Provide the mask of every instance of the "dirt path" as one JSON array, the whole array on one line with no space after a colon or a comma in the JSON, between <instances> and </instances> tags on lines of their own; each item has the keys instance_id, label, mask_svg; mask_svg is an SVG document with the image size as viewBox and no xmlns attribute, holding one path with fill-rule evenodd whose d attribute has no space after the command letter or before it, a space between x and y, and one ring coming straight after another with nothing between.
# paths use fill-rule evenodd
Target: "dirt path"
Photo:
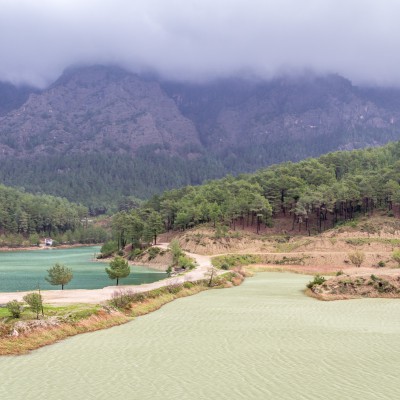
<instances>
[{"instance_id":1,"label":"dirt path","mask_svg":"<svg viewBox=\"0 0 400 400\"><path fill-rule=\"evenodd\" d=\"M173 284L179 284L188 281L197 281L205 278L211 265L211 256L200 255L189 253L185 253L195 259L198 265L195 269L183 275L169 278L159 281L147 284L136 286L126 285L114 286L110 286L100 289L95 289L51 290L41 291L45 303L54 304L65 304L82 303L97 304L110 299L114 291L124 289L129 289L136 293L148 291ZM13 292L9 293L0 293L0 305L8 302L14 299L22 301L23 296L30 292ZM164 249L168 249L168 243L162 243L157 246Z\"/></svg>"}]
</instances>

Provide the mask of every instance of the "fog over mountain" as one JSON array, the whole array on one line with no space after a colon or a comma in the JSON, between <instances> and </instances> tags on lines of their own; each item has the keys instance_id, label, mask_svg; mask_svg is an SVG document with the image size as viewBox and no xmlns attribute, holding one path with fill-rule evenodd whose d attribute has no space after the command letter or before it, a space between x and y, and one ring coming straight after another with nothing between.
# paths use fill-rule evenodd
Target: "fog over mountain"
<instances>
[{"instance_id":1,"label":"fog over mountain","mask_svg":"<svg viewBox=\"0 0 400 400\"><path fill-rule=\"evenodd\" d=\"M400 10L400 3L392 0L227 0L51 0L0 0L0 81L8 81L17 84L25 83L43 88L56 79L66 67L74 64L85 65L100 64L119 65L133 72L153 71L165 78L194 81L239 75L269 78L282 73L300 74L305 70L314 70L319 73L339 73L357 84L400 85L399 57L400 25L397 20Z\"/></svg>"}]
</instances>

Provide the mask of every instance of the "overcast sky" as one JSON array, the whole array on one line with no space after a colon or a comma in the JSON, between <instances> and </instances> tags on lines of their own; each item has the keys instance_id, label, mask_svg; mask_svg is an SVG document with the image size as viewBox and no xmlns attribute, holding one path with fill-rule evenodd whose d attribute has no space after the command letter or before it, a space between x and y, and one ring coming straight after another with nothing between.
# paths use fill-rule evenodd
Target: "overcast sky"
<instances>
[{"instance_id":1,"label":"overcast sky","mask_svg":"<svg viewBox=\"0 0 400 400\"><path fill-rule=\"evenodd\" d=\"M19 83L26 82L42 87L56 79L65 68L73 64L118 64L133 71L151 69L168 78L197 80L239 74L253 74L267 78L283 72L299 73L305 69L338 73L350 79L355 83L390 84L400 85L400 0L0 0L0 79Z\"/></svg>"}]
</instances>

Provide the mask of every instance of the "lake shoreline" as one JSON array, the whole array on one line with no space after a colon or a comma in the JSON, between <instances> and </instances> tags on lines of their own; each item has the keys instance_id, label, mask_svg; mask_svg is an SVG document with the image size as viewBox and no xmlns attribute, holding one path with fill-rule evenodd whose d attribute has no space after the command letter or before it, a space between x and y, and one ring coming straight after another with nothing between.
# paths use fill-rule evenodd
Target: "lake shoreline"
<instances>
[{"instance_id":1,"label":"lake shoreline","mask_svg":"<svg viewBox=\"0 0 400 400\"><path fill-rule=\"evenodd\" d=\"M208 286L208 281L190 282L186 282L178 286L171 285L156 289L152 291L143 292L143 297L137 297L137 300L130 303L128 308L122 310L118 310L109 306L105 306L97 312L77 322L61 323L57 326L47 326L24 333L20 334L19 332L9 335L0 339L0 356L13 356L25 354L42 347L53 344L69 337L84 333L93 332L99 330L106 329L132 321L137 317L151 313L159 309L164 305L180 298L187 297L214 288L231 287L239 285L243 282L245 276L235 273L231 273L227 272L228 279L215 278L220 280L218 286ZM123 290L120 295L123 296Z\"/></svg>"},{"instance_id":2,"label":"lake shoreline","mask_svg":"<svg viewBox=\"0 0 400 400\"><path fill-rule=\"evenodd\" d=\"M101 243L95 243L91 244L66 244L55 246L44 246L14 247L0 247L0 252L5 252L24 251L31 251L46 250L65 249L82 247L86 247L101 246Z\"/></svg>"}]
</instances>

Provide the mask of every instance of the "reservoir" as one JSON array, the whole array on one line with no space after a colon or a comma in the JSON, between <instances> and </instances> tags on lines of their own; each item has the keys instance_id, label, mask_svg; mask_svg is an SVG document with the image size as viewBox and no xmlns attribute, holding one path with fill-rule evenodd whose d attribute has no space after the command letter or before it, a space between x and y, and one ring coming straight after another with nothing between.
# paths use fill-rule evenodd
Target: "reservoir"
<instances>
[{"instance_id":1,"label":"reservoir","mask_svg":"<svg viewBox=\"0 0 400 400\"><path fill-rule=\"evenodd\" d=\"M370 299L330 302L322 302L305 296L302 291L310 277L286 273L262 273L249 278L239 287L209 291L173 302L150 314L118 327L74 337L24 356L0 357L0 399L110 399L171 400L242 399L300 400L330 399L372 400L400 398L398 375L400 365L400 300Z\"/></svg>"},{"instance_id":2,"label":"reservoir","mask_svg":"<svg viewBox=\"0 0 400 400\"><path fill-rule=\"evenodd\" d=\"M51 248L42 250L22 251L0 252L0 292L27 291L39 288L44 290L51 289L59 289L60 287L51 285L44 279L47 275L47 270L56 263L61 263L72 269L73 275L73 279L69 284L65 286L65 289L96 289L110 286L115 284L115 280L110 280L105 271L105 267L108 267L108 263L95 261L95 257L100 251L100 246L90 246L86 247L79 247L64 249L55 249ZM165 278L166 274L162 272L139 266L131 266L131 274L126 278L120 279L120 284L127 285L136 285L144 283L150 283Z\"/></svg>"}]
</instances>

